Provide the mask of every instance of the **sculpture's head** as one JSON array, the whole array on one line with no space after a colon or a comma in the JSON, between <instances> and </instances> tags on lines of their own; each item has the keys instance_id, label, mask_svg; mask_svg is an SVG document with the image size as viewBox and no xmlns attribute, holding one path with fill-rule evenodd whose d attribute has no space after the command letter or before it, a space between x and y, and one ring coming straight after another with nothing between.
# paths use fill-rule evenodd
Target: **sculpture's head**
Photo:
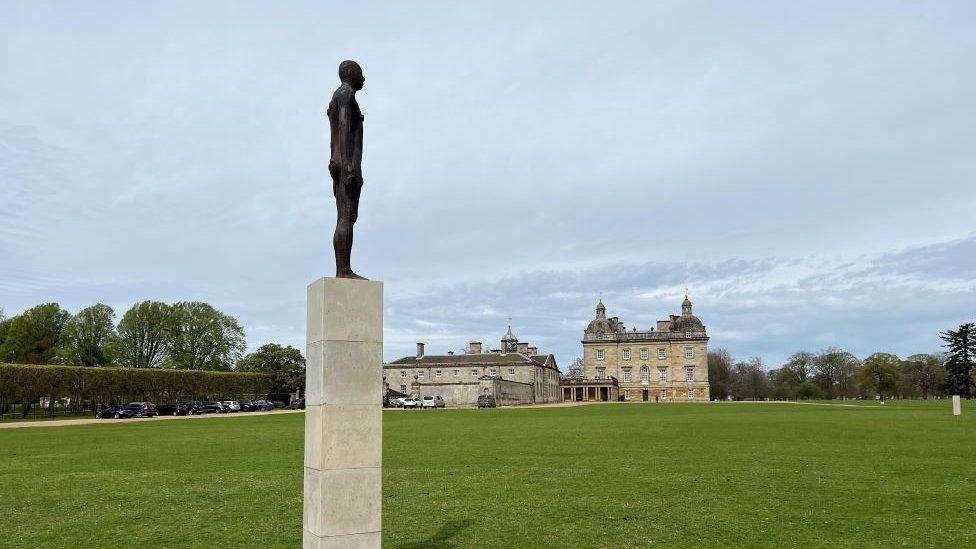
<instances>
[{"instance_id":1,"label":"sculpture's head","mask_svg":"<svg viewBox=\"0 0 976 549\"><path fill-rule=\"evenodd\" d=\"M344 60L339 66L339 76L341 81L350 83L354 90L361 90L365 81L361 67L357 62L350 60Z\"/></svg>"}]
</instances>

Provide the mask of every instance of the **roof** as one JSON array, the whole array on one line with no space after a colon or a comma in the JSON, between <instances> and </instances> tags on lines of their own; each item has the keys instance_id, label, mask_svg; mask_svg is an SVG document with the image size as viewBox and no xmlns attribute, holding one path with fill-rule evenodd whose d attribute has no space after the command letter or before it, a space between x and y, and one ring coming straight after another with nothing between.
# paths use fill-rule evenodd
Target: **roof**
<instances>
[{"instance_id":1,"label":"roof","mask_svg":"<svg viewBox=\"0 0 976 549\"><path fill-rule=\"evenodd\" d=\"M443 355L425 355L419 358L410 356L400 358L384 365L384 367L407 367L444 365L449 366L480 365L515 365L520 364L541 366L555 368L555 360L552 354L542 355L525 355L518 353L511 352L502 354L489 353L475 354Z\"/></svg>"}]
</instances>

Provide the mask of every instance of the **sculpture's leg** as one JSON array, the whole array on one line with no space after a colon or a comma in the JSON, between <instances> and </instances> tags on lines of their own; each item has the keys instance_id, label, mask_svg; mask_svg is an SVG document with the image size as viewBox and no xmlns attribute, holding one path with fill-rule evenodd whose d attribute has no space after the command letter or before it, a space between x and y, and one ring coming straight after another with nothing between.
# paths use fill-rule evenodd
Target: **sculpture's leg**
<instances>
[{"instance_id":1,"label":"sculpture's leg","mask_svg":"<svg viewBox=\"0 0 976 549\"><path fill-rule=\"evenodd\" d=\"M358 208L361 191L361 185L356 181L354 176L341 176L339 180L335 185L335 195L337 207L337 222L333 240L336 260L336 278L365 279L352 271L351 266L351 251L353 243L353 227L358 217Z\"/></svg>"}]
</instances>

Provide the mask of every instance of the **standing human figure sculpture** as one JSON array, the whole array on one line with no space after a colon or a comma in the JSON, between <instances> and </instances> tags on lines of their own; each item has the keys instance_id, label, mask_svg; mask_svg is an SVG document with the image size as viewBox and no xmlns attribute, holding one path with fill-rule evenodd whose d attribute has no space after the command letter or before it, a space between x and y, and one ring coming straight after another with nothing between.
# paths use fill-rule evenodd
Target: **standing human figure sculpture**
<instances>
[{"instance_id":1,"label":"standing human figure sculpture","mask_svg":"<svg viewBox=\"0 0 976 549\"><path fill-rule=\"evenodd\" d=\"M352 60L341 61L338 72L341 83L332 96L327 112L330 123L331 139L331 155L329 166L337 208L337 222L333 240L336 262L336 278L366 279L352 271L350 263L351 250L353 242L353 227L358 217L358 210L363 180L361 167L363 143L363 116L354 93L362 88L365 81L360 65Z\"/></svg>"}]
</instances>

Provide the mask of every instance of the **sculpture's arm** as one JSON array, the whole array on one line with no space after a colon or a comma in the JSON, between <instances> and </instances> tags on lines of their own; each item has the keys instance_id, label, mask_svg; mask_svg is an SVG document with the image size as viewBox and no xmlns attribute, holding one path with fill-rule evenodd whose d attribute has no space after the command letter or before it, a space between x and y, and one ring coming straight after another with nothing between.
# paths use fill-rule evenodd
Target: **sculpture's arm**
<instances>
[{"instance_id":1,"label":"sculpture's arm","mask_svg":"<svg viewBox=\"0 0 976 549\"><path fill-rule=\"evenodd\" d=\"M343 175L351 174L356 171L355 160L356 157L355 152L356 145L352 129L352 118L355 114L350 97L344 96L337 101L337 118L338 132L337 154L342 163L339 167Z\"/></svg>"}]
</instances>

